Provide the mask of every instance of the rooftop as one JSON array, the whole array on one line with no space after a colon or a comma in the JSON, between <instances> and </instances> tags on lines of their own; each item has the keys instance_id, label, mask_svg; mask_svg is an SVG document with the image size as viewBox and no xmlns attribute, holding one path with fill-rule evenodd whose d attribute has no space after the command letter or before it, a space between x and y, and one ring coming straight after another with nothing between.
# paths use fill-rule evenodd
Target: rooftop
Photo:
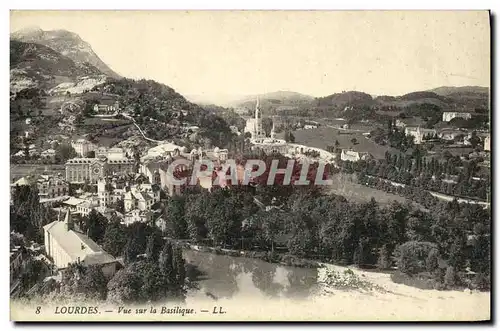
<instances>
[{"instance_id":1,"label":"rooftop","mask_svg":"<svg viewBox=\"0 0 500 331\"><path fill-rule=\"evenodd\" d=\"M67 230L66 226L66 222L68 222L71 217L69 211L67 212L65 221L55 221L44 226L44 231L48 232L66 253L74 260L79 260L85 265L113 263L116 259L105 251L91 239L82 233L72 230Z\"/></svg>"}]
</instances>

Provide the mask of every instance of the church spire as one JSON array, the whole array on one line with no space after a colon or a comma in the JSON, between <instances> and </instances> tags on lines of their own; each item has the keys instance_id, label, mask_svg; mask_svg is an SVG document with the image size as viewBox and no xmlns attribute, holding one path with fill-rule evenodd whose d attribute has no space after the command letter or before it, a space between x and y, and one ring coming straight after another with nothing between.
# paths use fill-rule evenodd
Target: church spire
<instances>
[{"instance_id":1,"label":"church spire","mask_svg":"<svg viewBox=\"0 0 500 331\"><path fill-rule=\"evenodd\" d=\"M272 129L270 135L272 139L275 139L275 122L273 117L272 125Z\"/></svg>"}]
</instances>

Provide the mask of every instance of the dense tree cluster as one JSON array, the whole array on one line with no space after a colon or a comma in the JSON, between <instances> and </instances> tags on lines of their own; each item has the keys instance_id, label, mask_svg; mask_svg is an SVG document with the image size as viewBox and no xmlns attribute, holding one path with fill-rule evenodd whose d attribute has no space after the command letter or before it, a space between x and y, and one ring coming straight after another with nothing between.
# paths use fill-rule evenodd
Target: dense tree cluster
<instances>
[{"instance_id":1,"label":"dense tree cluster","mask_svg":"<svg viewBox=\"0 0 500 331\"><path fill-rule=\"evenodd\" d=\"M45 100L46 94L44 90L37 88L27 88L14 93L11 92L10 105L10 115L11 121L27 118L40 115L41 110L45 107Z\"/></svg>"},{"instance_id":2,"label":"dense tree cluster","mask_svg":"<svg viewBox=\"0 0 500 331\"><path fill-rule=\"evenodd\" d=\"M21 186L17 186L12 189L12 194L11 198L12 202L10 206L10 226L11 230L22 234L29 240L33 240L37 242L43 242L43 226L55 219L55 214L52 209L39 203L38 189L37 189L36 185L25 185Z\"/></svg>"},{"instance_id":3,"label":"dense tree cluster","mask_svg":"<svg viewBox=\"0 0 500 331\"><path fill-rule=\"evenodd\" d=\"M484 277L489 277L489 211L477 205L461 205L455 202L447 203L436 203L431 211L427 212L395 202L383 208L374 200L359 204L349 202L341 196L325 195L318 190L297 187L289 191L282 191L280 200L285 202L279 205L274 201L262 200L271 202L271 207L264 210L255 208L254 198L259 199L258 192L233 187L216 191L211 194L193 191L186 192L185 197L170 200L168 209L174 213L168 219L171 228L166 231L170 237L181 239L189 239L194 242L227 248L251 250L255 249L292 255L299 258L307 258L345 264L370 265L385 268L397 265L401 272L411 275L425 271L445 275L444 267L451 266L456 274L463 273L467 267ZM260 190L272 190L268 187ZM280 196L273 191L275 197Z\"/></svg>"},{"instance_id":4,"label":"dense tree cluster","mask_svg":"<svg viewBox=\"0 0 500 331\"><path fill-rule=\"evenodd\" d=\"M119 270L107 285L108 293L108 300L115 303L136 303L155 302L162 301L166 299L172 300L182 300L185 293L185 261L182 256L182 251L180 247L173 247L171 243L165 242L162 248L161 243L153 245L154 239L148 238L148 247L146 253L146 259L135 260L128 263L125 268Z\"/></svg>"},{"instance_id":5,"label":"dense tree cluster","mask_svg":"<svg viewBox=\"0 0 500 331\"><path fill-rule=\"evenodd\" d=\"M381 128L377 128L370 132L370 138L376 143L382 145L388 145L401 151L405 152L415 146L414 141L414 137L410 135L406 135L404 131L394 128L390 124L390 129L388 130Z\"/></svg>"},{"instance_id":6,"label":"dense tree cluster","mask_svg":"<svg viewBox=\"0 0 500 331\"><path fill-rule=\"evenodd\" d=\"M428 128L431 128L442 120L442 116L443 112L441 108L435 104L429 103L415 103L403 108L402 114L401 112L399 117L406 118L417 117L421 118L425 121Z\"/></svg>"},{"instance_id":7,"label":"dense tree cluster","mask_svg":"<svg viewBox=\"0 0 500 331\"><path fill-rule=\"evenodd\" d=\"M378 160L362 161L354 163L348 161L340 163L342 170L349 173L359 173L359 178L362 183L377 187L384 187L390 184L397 186L401 184L410 186L410 189L417 189L428 190L461 197L468 197L486 200L489 194L488 189L491 184L490 175L481 171L478 165L481 159L462 160L460 157L449 155L442 161L432 158L425 158L420 148L416 147L411 154L391 153L387 152L384 160ZM398 190L396 186L393 190Z\"/></svg>"}]
</instances>

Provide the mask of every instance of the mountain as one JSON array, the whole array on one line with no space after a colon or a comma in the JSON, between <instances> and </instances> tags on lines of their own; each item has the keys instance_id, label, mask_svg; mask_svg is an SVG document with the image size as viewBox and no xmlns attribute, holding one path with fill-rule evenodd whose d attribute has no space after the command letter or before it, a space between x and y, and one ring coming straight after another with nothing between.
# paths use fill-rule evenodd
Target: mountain
<instances>
[{"instance_id":1,"label":"mountain","mask_svg":"<svg viewBox=\"0 0 500 331\"><path fill-rule=\"evenodd\" d=\"M316 106L321 107L331 107L342 108L346 106L371 106L375 104L372 96L366 93L357 91L346 91L348 92L337 93L320 98L316 98L315 102Z\"/></svg>"},{"instance_id":2,"label":"mountain","mask_svg":"<svg viewBox=\"0 0 500 331\"><path fill-rule=\"evenodd\" d=\"M82 77L99 77L103 75L99 69L88 63L78 63L69 58L46 46L34 43L10 40L10 86L12 91L18 91L25 88L36 87L47 89L62 83L76 82Z\"/></svg>"},{"instance_id":3,"label":"mountain","mask_svg":"<svg viewBox=\"0 0 500 331\"><path fill-rule=\"evenodd\" d=\"M259 98L261 108L265 110L268 109L273 108L279 111L290 109L294 109L298 107L310 104L314 99L314 97L296 92L290 91L276 91L276 92L247 96L240 99L229 104L232 106L240 108L248 108L253 109L255 106L257 98Z\"/></svg>"},{"instance_id":4,"label":"mountain","mask_svg":"<svg viewBox=\"0 0 500 331\"><path fill-rule=\"evenodd\" d=\"M485 87L473 86L464 86L462 87L440 87L435 89L424 91L417 91L398 96L390 96L386 95L376 96L372 96L366 93L357 91L349 91L330 95L316 99L309 106L330 109L342 109L346 106L363 107L392 107L403 108L416 106L416 107L432 105L438 107L444 111L451 110L464 110L473 111L476 109L489 109L489 89Z\"/></svg>"},{"instance_id":5,"label":"mountain","mask_svg":"<svg viewBox=\"0 0 500 331\"><path fill-rule=\"evenodd\" d=\"M449 100L453 102L454 104L469 108L476 109L490 109L490 90L488 87L474 86L448 87L442 86L429 91L431 91L437 94L445 97Z\"/></svg>"},{"instance_id":6,"label":"mountain","mask_svg":"<svg viewBox=\"0 0 500 331\"><path fill-rule=\"evenodd\" d=\"M38 28L27 28L15 32L10 35L11 40L40 44L48 47L54 50L76 62L81 64L88 63L100 70L104 74L110 77L117 78L121 77L116 73L98 57L88 43L81 39L78 34L65 30L60 30L44 31Z\"/></svg>"},{"instance_id":7,"label":"mountain","mask_svg":"<svg viewBox=\"0 0 500 331\"><path fill-rule=\"evenodd\" d=\"M444 86L436 88L427 91L443 96L447 96L459 93L464 94L489 94L489 88L487 87L475 86L463 86L459 87L449 86Z\"/></svg>"}]
</instances>

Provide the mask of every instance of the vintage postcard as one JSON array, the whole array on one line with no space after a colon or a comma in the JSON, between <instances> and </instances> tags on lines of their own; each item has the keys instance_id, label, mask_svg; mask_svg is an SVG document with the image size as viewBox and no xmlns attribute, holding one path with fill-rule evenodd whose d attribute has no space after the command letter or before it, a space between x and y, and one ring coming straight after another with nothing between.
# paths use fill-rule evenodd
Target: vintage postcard
<instances>
[{"instance_id":1,"label":"vintage postcard","mask_svg":"<svg viewBox=\"0 0 500 331\"><path fill-rule=\"evenodd\" d=\"M490 13L486 11L29 11L10 11L10 315L12 321L490 321L491 244Z\"/></svg>"}]
</instances>

